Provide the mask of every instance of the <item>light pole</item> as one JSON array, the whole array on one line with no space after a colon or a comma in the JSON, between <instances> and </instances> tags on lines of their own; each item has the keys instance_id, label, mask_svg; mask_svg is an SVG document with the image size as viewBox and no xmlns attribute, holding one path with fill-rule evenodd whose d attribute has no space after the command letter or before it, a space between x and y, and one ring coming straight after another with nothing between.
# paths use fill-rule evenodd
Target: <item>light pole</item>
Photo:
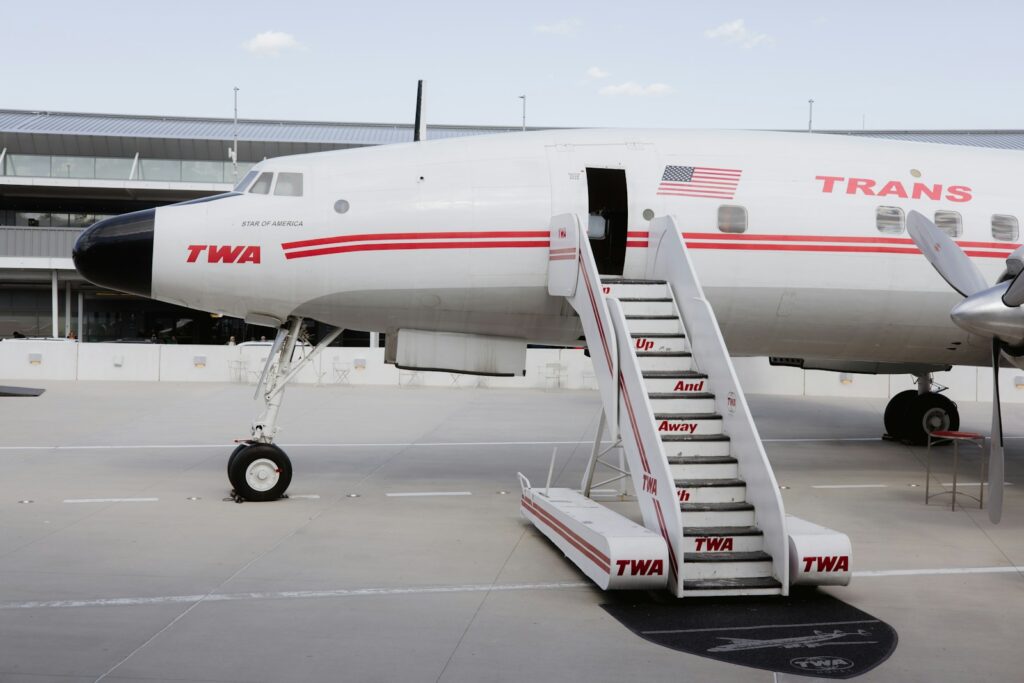
<instances>
[{"instance_id":1,"label":"light pole","mask_svg":"<svg viewBox=\"0 0 1024 683\"><path fill-rule=\"evenodd\" d=\"M522 131L526 132L526 94L518 96L522 101Z\"/></svg>"},{"instance_id":2,"label":"light pole","mask_svg":"<svg viewBox=\"0 0 1024 683\"><path fill-rule=\"evenodd\" d=\"M233 184L238 184L238 95L239 89L236 85L233 89L234 93L234 113L233 136L233 148L230 154L233 164Z\"/></svg>"},{"instance_id":3,"label":"light pole","mask_svg":"<svg viewBox=\"0 0 1024 683\"><path fill-rule=\"evenodd\" d=\"M812 132L813 114L813 106L814 102L813 98L808 100L809 106L809 113L808 128L808 132L810 133Z\"/></svg>"}]
</instances>

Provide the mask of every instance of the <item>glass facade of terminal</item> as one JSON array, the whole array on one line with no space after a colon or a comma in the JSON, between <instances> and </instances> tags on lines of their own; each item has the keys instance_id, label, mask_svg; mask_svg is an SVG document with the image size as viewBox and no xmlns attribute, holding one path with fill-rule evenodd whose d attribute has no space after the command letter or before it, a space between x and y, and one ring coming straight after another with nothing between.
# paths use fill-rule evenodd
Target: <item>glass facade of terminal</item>
<instances>
[{"instance_id":1,"label":"glass facade of terminal","mask_svg":"<svg viewBox=\"0 0 1024 683\"><path fill-rule=\"evenodd\" d=\"M171 159L138 158L113 158L107 157L6 154L1 175L21 177L54 178L208 183L223 183L234 184L255 164L246 162L238 162L237 176L231 162Z\"/></svg>"}]
</instances>

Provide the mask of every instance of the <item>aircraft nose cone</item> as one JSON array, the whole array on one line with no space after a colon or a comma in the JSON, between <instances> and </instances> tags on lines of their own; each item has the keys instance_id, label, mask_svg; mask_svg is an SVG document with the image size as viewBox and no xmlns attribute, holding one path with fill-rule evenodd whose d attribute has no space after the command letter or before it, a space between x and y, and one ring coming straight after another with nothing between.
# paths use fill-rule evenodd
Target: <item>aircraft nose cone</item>
<instances>
[{"instance_id":1,"label":"aircraft nose cone","mask_svg":"<svg viewBox=\"0 0 1024 683\"><path fill-rule=\"evenodd\" d=\"M147 209L101 220L85 230L78 238L73 249L73 260L79 274L98 286L150 298L152 290L152 271L155 216L156 209Z\"/></svg>"}]
</instances>

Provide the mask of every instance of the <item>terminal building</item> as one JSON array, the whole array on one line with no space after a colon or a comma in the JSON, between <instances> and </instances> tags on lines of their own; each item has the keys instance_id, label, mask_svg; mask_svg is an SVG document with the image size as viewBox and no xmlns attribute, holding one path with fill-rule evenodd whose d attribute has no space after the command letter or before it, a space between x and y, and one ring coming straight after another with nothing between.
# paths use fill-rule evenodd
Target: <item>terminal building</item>
<instances>
[{"instance_id":1,"label":"terminal building","mask_svg":"<svg viewBox=\"0 0 1024 683\"><path fill-rule=\"evenodd\" d=\"M76 273L71 257L72 247L79 233L99 218L229 191L253 164L270 157L413 141L413 125L249 120L220 119L0 110L0 337L76 337L83 341L123 341L212 344L259 339L267 329L247 326L240 321L95 288ZM825 133L1024 150L1024 131L820 131ZM431 139L514 131L518 128L455 126L431 126L427 135ZM367 346L369 334L347 330L339 343ZM237 139L237 164L226 160Z\"/></svg>"}]
</instances>

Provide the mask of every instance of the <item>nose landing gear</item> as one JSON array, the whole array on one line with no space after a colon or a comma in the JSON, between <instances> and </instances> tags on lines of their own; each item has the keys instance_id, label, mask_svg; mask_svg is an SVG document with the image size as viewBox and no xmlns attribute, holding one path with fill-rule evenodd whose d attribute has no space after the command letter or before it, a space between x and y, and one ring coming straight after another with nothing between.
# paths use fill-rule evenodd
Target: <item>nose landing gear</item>
<instances>
[{"instance_id":1,"label":"nose landing gear","mask_svg":"<svg viewBox=\"0 0 1024 683\"><path fill-rule=\"evenodd\" d=\"M293 470L290 457L273 442L277 432L277 416L283 400L284 388L300 370L341 334L342 329L338 328L327 335L308 353L293 365L292 360L296 345L302 333L302 318L292 317L279 329L257 387L256 397L262 397L265 405L264 411L252 424L250 438L237 446L228 459L227 472L232 488L232 495L238 501L266 502L281 499L291 482Z\"/></svg>"},{"instance_id":2,"label":"nose landing gear","mask_svg":"<svg viewBox=\"0 0 1024 683\"><path fill-rule=\"evenodd\" d=\"M952 400L932 390L933 384L931 375L918 377L918 389L900 392L891 398L885 410L884 419L885 428L890 437L913 445L926 445L929 432L946 430L957 431L960 422L957 406Z\"/></svg>"}]
</instances>

